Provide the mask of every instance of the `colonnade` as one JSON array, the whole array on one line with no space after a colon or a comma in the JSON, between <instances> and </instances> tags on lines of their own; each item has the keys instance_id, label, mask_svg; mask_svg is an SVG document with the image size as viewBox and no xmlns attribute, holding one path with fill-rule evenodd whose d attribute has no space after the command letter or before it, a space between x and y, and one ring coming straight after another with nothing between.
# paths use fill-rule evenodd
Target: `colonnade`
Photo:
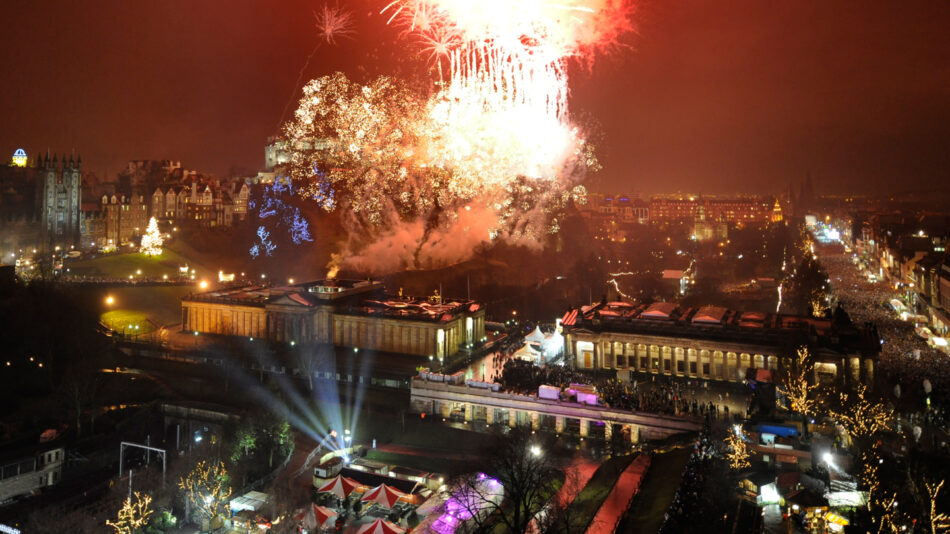
<instances>
[{"instance_id":1,"label":"colonnade","mask_svg":"<svg viewBox=\"0 0 950 534\"><path fill-rule=\"evenodd\" d=\"M723 344L719 346L701 341L669 339L650 341L618 341L598 336L584 336L568 335L566 340L568 353L575 358L576 367L582 369L612 369L679 377L734 382L745 380L746 369L752 368L778 371L789 365L794 365L794 357L775 355L774 348ZM835 358L819 368L821 372L833 375L845 373L848 380L870 382L873 378L873 359L851 355Z\"/></svg>"},{"instance_id":2,"label":"colonnade","mask_svg":"<svg viewBox=\"0 0 950 534\"><path fill-rule=\"evenodd\" d=\"M612 439L616 425L624 437L634 444L639 443L640 429L638 425L627 423L616 423L583 417L573 417L565 415L550 415L537 411L494 408L468 403L456 403L449 401L434 401L435 410L442 418L447 420L453 417L453 413L461 413L466 423L483 422L489 425L503 424L513 428L520 426L530 427L535 432L543 429L552 430L557 434L575 433L582 438L590 438L592 426L603 427L603 438L608 441ZM553 420L553 425L542 426L542 419Z\"/></svg>"},{"instance_id":3,"label":"colonnade","mask_svg":"<svg viewBox=\"0 0 950 534\"><path fill-rule=\"evenodd\" d=\"M614 369L675 376L701 378L716 380L737 381L744 378L745 369L751 367L778 371L779 367L779 357L761 348L711 348L693 345L675 344L677 340L662 342L629 342L604 340L599 338L588 340L569 336L569 346L577 360L577 367L589 369Z\"/></svg>"}]
</instances>

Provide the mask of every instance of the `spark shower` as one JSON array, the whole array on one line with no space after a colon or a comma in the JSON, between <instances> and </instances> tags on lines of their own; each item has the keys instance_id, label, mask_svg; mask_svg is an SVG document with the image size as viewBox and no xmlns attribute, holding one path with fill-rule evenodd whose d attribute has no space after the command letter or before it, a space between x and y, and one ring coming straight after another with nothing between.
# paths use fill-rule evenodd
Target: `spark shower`
<instances>
[{"instance_id":1,"label":"spark shower","mask_svg":"<svg viewBox=\"0 0 950 534\"><path fill-rule=\"evenodd\" d=\"M290 175L301 184L300 191L327 211L345 210L349 238L331 265L331 271L340 266L373 273L396 269L438 267L467 259L478 245L497 239L534 247L543 246L544 235L558 231L558 215L570 200L583 202L586 195L581 183L585 175L599 166L582 129L572 121L568 108L568 62L573 59L589 66L597 54L612 51L632 28L632 0L479 0L395 0L379 10L404 38L417 43L429 55L436 78L428 95L410 90L404 81L386 76L363 83L355 83L339 73L308 82L293 119L284 127L291 151ZM347 14L328 16L325 8L322 20L350 20ZM332 43L326 24L321 24L321 36ZM334 33L350 31L346 25L335 27Z\"/></svg>"}]
</instances>

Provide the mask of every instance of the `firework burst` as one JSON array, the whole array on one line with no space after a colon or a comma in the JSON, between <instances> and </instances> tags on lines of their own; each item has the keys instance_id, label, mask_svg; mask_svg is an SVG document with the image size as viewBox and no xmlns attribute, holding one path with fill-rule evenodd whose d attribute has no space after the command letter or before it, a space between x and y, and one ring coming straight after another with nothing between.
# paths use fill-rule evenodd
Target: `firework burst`
<instances>
[{"instance_id":1,"label":"firework burst","mask_svg":"<svg viewBox=\"0 0 950 534\"><path fill-rule=\"evenodd\" d=\"M347 256L361 258L399 256L399 267L431 266L465 259L478 243L494 239L536 245L558 228L558 214L570 200L582 201L586 191L578 185L588 170L597 168L596 159L581 130L572 122L568 110L567 60L615 46L619 36L629 30L630 0L480 0L394 0L381 10L405 38L416 41L439 72L438 90L426 97L413 93L400 81L384 76L364 84L354 83L340 73L307 83L294 119L283 129L292 150L290 173L302 183L301 191L326 209L343 208L353 228ZM327 43L349 31L350 18L325 7L318 26ZM336 192L331 203L324 202L328 191Z\"/></svg>"},{"instance_id":2,"label":"firework burst","mask_svg":"<svg viewBox=\"0 0 950 534\"><path fill-rule=\"evenodd\" d=\"M316 27L321 38L328 44L336 44L336 40L340 38L351 38L355 32L352 14L336 5L332 7L325 4L320 12L315 12Z\"/></svg>"}]
</instances>

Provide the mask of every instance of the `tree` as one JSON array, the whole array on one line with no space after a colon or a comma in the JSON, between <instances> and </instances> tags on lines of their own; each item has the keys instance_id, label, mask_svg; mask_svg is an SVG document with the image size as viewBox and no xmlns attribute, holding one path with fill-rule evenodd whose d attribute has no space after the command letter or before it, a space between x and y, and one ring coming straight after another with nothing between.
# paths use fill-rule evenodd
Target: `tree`
<instances>
[{"instance_id":1,"label":"tree","mask_svg":"<svg viewBox=\"0 0 950 534\"><path fill-rule=\"evenodd\" d=\"M938 483L930 483L924 478L924 485L927 491L927 495L929 503L928 515L930 524L931 532L937 534L950 531L950 516L946 513L937 511L937 505L939 493L945 482L942 480Z\"/></svg>"},{"instance_id":2,"label":"tree","mask_svg":"<svg viewBox=\"0 0 950 534\"><path fill-rule=\"evenodd\" d=\"M818 385L810 383L809 378L814 375L815 364L806 347L800 347L797 352L797 356L794 367L786 366L778 390L786 396L790 410L804 416L814 414L818 402L814 393Z\"/></svg>"},{"instance_id":3,"label":"tree","mask_svg":"<svg viewBox=\"0 0 950 534\"><path fill-rule=\"evenodd\" d=\"M180 478L178 485L181 490L185 492L186 499L193 505L200 515L210 521L214 519L230 498L232 490L229 484L228 472L223 462L211 465L202 460L197 463L193 470L184 477Z\"/></svg>"},{"instance_id":4,"label":"tree","mask_svg":"<svg viewBox=\"0 0 950 534\"><path fill-rule=\"evenodd\" d=\"M485 450L464 473L454 478L450 486L452 494L446 501L447 512L453 512L456 517L470 518L471 524L476 531L490 531L501 528L506 532L521 534L527 532L532 521L545 506L554 492L554 484L560 474L553 441L540 439L523 429L513 429L506 435L496 435Z\"/></svg>"},{"instance_id":5,"label":"tree","mask_svg":"<svg viewBox=\"0 0 950 534\"><path fill-rule=\"evenodd\" d=\"M116 521L107 520L106 525L113 528L117 534L132 534L138 531L147 525L149 518L152 514L151 506L152 498L147 494L143 495L138 492L134 492L135 502L133 502L131 497L127 498L118 512Z\"/></svg>"},{"instance_id":6,"label":"tree","mask_svg":"<svg viewBox=\"0 0 950 534\"><path fill-rule=\"evenodd\" d=\"M887 427L890 417L889 413L883 404L868 400L866 386L859 384L852 395L842 392L840 396L841 409L831 411L833 418L846 429L852 439L856 438L861 439L870 437L877 432Z\"/></svg>"},{"instance_id":7,"label":"tree","mask_svg":"<svg viewBox=\"0 0 950 534\"><path fill-rule=\"evenodd\" d=\"M335 369L334 349L332 345L322 343L305 348L301 347L300 349L293 351L293 358L297 366L298 371L307 376L308 384L310 391L314 391L314 373L321 372L331 371Z\"/></svg>"},{"instance_id":8,"label":"tree","mask_svg":"<svg viewBox=\"0 0 950 534\"><path fill-rule=\"evenodd\" d=\"M149 256L158 256L162 254L163 239L158 227L155 217L151 217L145 232L141 239L140 252Z\"/></svg>"},{"instance_id":9,"label":"tree","mask_svg":"<svg viewBox=\"0 0 950 534\"><path fill-rule=\"evenodd\" d=\"M743 432L737 428L728 434L726 441L730 450L726 455L732 469L743 469L751 466L749 459L750 453L746 444Z\"/></svg>"}]
</instances>

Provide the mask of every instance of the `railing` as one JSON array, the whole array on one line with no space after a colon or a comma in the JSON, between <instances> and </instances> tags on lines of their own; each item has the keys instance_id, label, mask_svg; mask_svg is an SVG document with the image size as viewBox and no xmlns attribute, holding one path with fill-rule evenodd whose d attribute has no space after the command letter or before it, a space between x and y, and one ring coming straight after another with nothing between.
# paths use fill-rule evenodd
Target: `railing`
<instances>
[{"instance_id":1,"label":"railing","mask_svg":"<svg viewBox=\"0 0 950 534\"><path fill-rule=\"evenodd\" d=\"M601 419L610 419L617 421L633 418L644 418L650 421L637 422L627 421L631 423L655 426L696 427L697 431L701 424L702 418L690 416L672 416L647 412L640 412L607 407L600 405L593 405L550 399L541 399L534 395L525 395L503 392L494 392L488 389L429 382L414 376L411 382L412 395L423 394L427 391L442 392L449 394L473 395L487 399L518 402L529 402L538 408L534 411L544 412L544 406L562 408L574 411L594 412Z\"/></svg>"}]
</instances>

